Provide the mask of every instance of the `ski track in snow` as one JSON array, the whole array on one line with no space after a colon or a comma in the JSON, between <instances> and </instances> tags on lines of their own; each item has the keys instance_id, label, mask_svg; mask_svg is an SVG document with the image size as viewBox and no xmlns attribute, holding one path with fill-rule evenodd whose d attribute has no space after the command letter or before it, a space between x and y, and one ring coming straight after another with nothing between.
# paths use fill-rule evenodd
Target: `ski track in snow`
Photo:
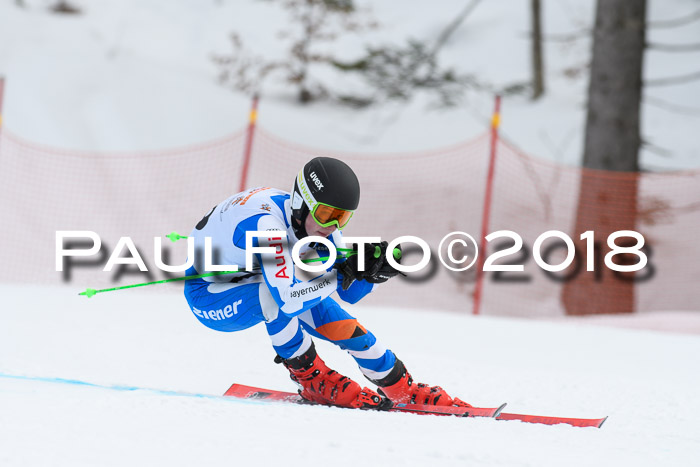
<instances>
[{"instance_id":1,"label":"ski track in snow","mask_svg":"<svg viewBox=\"0 0 700 467\"><path fill-rule=\"evenodd\" d=\"M357 318L401 357L417 380L437 384L479 406L508 402L509 412L580 417L610 416L602 429L535 425L516 422L366 412L235 400L219 397L233 382L294 391L285 369L272 362L273 353L262 325L237 333L212 332L197 322L180 294L126 291L86 299L78 296L76 287L45 288L39 294L34 287L1 285L0 290L7 304L0 315L0 465L270 465L274 463L297 465L331 461L339 465L517 465L530 466L589 465L689 465L700 455L698 386L700 378L695 370L700 344L698 336L583 325L565 320L555 322L464 316L452 313L350 307ZM366 384L349 355L322 341L318 350L329 365Z\"/></svg>"}]
</instances>

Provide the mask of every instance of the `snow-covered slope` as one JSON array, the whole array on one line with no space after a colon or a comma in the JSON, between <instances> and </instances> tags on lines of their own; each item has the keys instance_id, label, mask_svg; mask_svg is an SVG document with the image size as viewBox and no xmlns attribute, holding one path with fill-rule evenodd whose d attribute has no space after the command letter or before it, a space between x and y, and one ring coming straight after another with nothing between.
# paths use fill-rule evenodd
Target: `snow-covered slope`
<instances>
[{"instance_id":1,"label":"snow-covered slope","mask_svg":"<svg viewBox=\"0 0 700 467\"><path fill-rule=\"evenodd\" d=\"M6 75L5 127L33 141L84 150L135 150L158 149L202 142L241 128L246 122L249 100L218 85L212 54L230 52L228 34L235 30L256 54L278 58L284 50L277 33L288 28L286 13L272 2L258 1L72 0L84 13L75 17L48 14L44 1L25 1L30 7L20 10L12 1L0 4L0 75ZM493 104L491 93L470 92L464 105L458 109L427 111L427 98L420 95L408 104L389 105L358 112L317 103L303 108L293 102L293 93L272 82L265 85L259 123L277 135L314 147L361 152L392 152L430 149L469 139L485 130ZM503 110L503 134L524 150L539 157L577 165L581 156L590 41L586 36L572 41L558 41L592 26L594 0L544 1L544 27L548 38L545 57L548 89L546 97L534 104L525 96L506 98ZM498 88L529 80L529 1L522 0L482 0L441 51L441 61ZM700 121L700 80L680 85L647 88L643 116L644 139L651 144L641 153L644 168L663 169L700 167L700 147L693 133ZM363 43L397 43L409 37L433 41L444 26L464 7L464 0L432 2L383 0L367 2L382 28L339 41L331 47L346 54L358 54ZM697 72L699 52L672 53L649 50L645 60L645 79L654 79ZM695 0L649 0L649 20L677 19L698 9ZM679 27L650 29L649 42L680 44L700 42L698 22Z\"/></svg>"},{"instance_id":2,"label":"snow-covered slope","mask_svg":"<svg viewBox=\"0 0 700 467\"><path fill-rule=\"evenodd\" d=\"M352 308L357 317L404 360L416 379L440 385L472 403L486 405L508 401L510 411L585 417L611 416L602 429L531 425L515 422L359 412L331 408L270 405L216 398L170 395L161 392L108 389L34 379L38 377L76 379L100 385L119 385L220 396L232 382L294 390L285 370L271 361L274 355L262 325L234 334L211 332L195 320L181 295L126 291L85 299L72 289L1 286L4 305L0 318L0 465L307 465L321 461L341 465L678 465L691 465L700 453L697 436L700 405L696 394L700 378L696 370L700 337L559 323L465 316L439 312ZM318 348L328 364L364 383L350 356L323 341Z\"/></svg>"}]
</instances>

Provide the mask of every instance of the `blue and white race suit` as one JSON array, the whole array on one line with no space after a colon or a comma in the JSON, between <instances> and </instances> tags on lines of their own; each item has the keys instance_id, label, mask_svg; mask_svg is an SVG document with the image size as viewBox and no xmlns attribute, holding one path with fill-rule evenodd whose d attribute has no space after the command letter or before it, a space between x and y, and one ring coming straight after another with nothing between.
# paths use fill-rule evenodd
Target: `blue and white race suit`
<instances>
[{"instance_id":1,"label":"blue and white race suit","mask_svg":"<svg viewBox=\"0 0 700 467\"><path fill-rule=\"evenodd\" d=\"M185 295L192 311L199 321L211 329L227 332L243 330L264 321L273 346L278 355L286 359L302 355L311 347L311 336L330 341L349 352L357 362L364 375L373 380L384 378L393 367L396 359L393 353L376 340L375 336L365 328L329 296L335 292L344 302L355 303L372 291L374 285L363 280L355 280L346 292L340 286L343 278L332 268L309 279L304 278L305 272L295 268L291 255L292 248L298 240L291 226L290 194L276 189L260 187L233 195L216 206L199 222L191 234L195 243L195 264L187 271L187 275L205 274L204 260L205 238L210 237L213 263L221 265L238 265L239 272L188 280L185 283ZM247 231L266 231L270 234L253 240L253 246L274 248L275 254L253 254L253 270L245 271ZM346 247L342 240L342 233L337 229L327 238L338 247ZM314 244L301 247L300 255L303 259L313 253ZM279 234L286 231L286 239Z\"/></svg>"}]
</instances>

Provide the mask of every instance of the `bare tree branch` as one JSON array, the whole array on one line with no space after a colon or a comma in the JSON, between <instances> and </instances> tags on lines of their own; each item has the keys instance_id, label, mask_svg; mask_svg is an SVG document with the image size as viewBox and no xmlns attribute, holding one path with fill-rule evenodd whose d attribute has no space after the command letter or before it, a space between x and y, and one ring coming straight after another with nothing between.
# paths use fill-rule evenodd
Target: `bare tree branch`
<instances>
[{"instance_id":1,"label":"bare tree branch","mask_svg":"<svg viewBox=\"0 0 700 467\"><path fill-rule=\"evenodd\" d=\"M219 81L223 84L249 94L260 93L265 79L272 74L279 75L288 83L297 89L298 102L305 103L315 99L328 97L329 91L324 82L314 77L313 66L319 64L333 64L334 58L330 52L321 52L320 44L332 42L341 34L376 28L378 23L365 17L368 9L356 9L352 0L274 0L289 14L288 28L279 32L278 36L288 47L286 58L278 60L272 60L254 53L252 49L247 49L238 35L232 34L232 53L225 55L215 55L212 59L220 68Z\"/></svg>"},{"instance_id":2,"label":"bare tree branch","mask_svg":"<svg viewBox=\"0 0 700 467\"><path fill-rule=\"evenodd\" d=\"M544 94L545 90L544 54L543 50L541 0L530 0L531 10L532 40L531 39L532 55L532 100L536 100Z\"/></svg>"},{"instance_id":3,"label":"bare tree branch","mask_svg":"<svg viewBox=\"0 0 700 467\"><path fill-rule=\"evenodd\" d=\"M642 149L646 150L652 153L662 157L667 158L671 157L675 154L671 150L658 146L652 143L647 140L643 139L641 145Z\"/></svg>"},{"instance_id":4,"label":"bare tree branch","mask_svg":"<svg viewBox=\"0 0 700 467\"><path fill-rule=\"evenodd\" d=\"M440 34L430 54L434 56L445 44L449 38L472 12L480 2L482 0L472 0L462 11Z\"/></svg>"},{"instance_id":5,"label":"bare tree branch","mask_svg":"<svg viewBox=\"0 0 700 467\"><path fill-rule=\"evenodd\" d=\"M675 208L676 212L686 213L691 213L695 212L700 211L700 202L696 202L683 206L682 206Z\"/></svg>"},{"instance_id":6,"label":"bare tree branch","mask_svg":"<svg viewBox=\"0 0 700 467\"><path fill-rule=\"evenodd\" d=\"M643 103L651 105L655 107L679 114L691 116L700 116L700 108L684 106L675 104L652 96L644 95Z\"/></svg>"},{"instance_id":7,"label":"bare tree branch","mask_svg":"<svg viewBox=\"0 0 700 467\"><path fill-rule=\"evenodd\" d=\"M570 33L562 34L547 34L543 36L544 41L557 42L572 42L583 38L590 37L593 32L591 28L585 28Z\"/></svg>"},{"instance_id":8,"label":"bare tree branch","mask_svg":"<svg viewBox=\"0 0 700 467\"><path fill-rule=\"evenodd\" d=\"M700 19L700 10L697 11L689 15L670 20L651 21L647 23L647 26L653 28L671 28L683 26L691 23Z\"/></svg>"},{"instance_id":9,"label":"bare tree branch","mask_svg":"<svg viewBox=\"0 0 700 467\"><path fill-rule=\"evenodd\" d=\"M647 43L645 48L666 52L685 52L700 51L700 43L690 44L673 44L651 43Z\"/></svg>"},{"instance_id":10,"label":"bare tree branch","mask_svg":"<svg viewBox=\"0 0 700 467\"><path fill-rule=\"evenodd\" d=\"M697 80L700 80L700 71L689 74L671 77L646 80L644 82L644 86L662 86L680 84Z\"/></svg>"}]
</instances>

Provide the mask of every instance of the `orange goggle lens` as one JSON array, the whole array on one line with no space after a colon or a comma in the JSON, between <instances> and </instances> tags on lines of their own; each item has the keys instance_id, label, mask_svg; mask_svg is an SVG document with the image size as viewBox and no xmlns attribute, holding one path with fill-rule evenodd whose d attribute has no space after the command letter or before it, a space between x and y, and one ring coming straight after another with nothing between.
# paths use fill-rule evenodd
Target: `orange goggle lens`
<instances>
[{"instance_id":1,"label":"orange goggle lens","mask_svg":"<svg viewBox=\"0 0 700 467\"><path fill-rule=\"evenodd\" d=\"M318 203L315 207L312 214L315 221L323 227L328 227L335 224L339 228L343 228L349 221L353 214L353 211L344 210L320 203Z\"/></svg>"}]
</instances>

